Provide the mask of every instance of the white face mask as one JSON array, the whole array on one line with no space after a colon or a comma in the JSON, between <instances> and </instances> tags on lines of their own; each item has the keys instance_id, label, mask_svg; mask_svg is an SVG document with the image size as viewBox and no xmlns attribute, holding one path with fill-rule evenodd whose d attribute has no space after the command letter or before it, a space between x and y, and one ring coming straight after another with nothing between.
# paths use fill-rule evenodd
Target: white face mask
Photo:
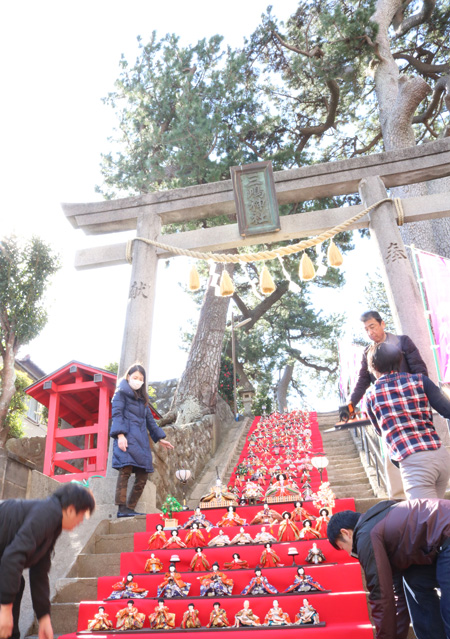
<instances>
[{"instance_id":1,"label":"white face mask","mask_svg":"<svg viewBox=\"0 0 450 639\"><path fill-rule=\"evenodd\" d=\"M143 381L138 379L130 378L128 383L133 390L139 390L142 386L144 382Z\"/></svg>"}]
</instances>

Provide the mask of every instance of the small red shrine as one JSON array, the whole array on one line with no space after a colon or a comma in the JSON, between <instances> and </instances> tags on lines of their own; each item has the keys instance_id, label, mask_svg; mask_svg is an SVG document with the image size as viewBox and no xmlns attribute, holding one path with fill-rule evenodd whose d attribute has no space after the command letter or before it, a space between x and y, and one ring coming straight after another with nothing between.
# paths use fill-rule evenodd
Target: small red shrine
<instances>
[{"instance_id":1,"label":"small red shrine","mask_svg":"<svg viewBox=\"0 0 450 639\"><path fill-rule=\"evenodd\" d=\"M116 374L75 361L73 361L35 383L26 389L26 393L48 408L48 427L46 439L45 456L43 473L61 482L87 479L93 475L106 475L108 447L108 427L111 414L111 400L116 388ZM70 440L75 437L84 439L84 448ZM82 469L73 465L73 460L82 460ZM55 467L63 469L66 474L55 474ZM61 427L59 420L64 420L66 428ZM57 450L57 445L65 450Z\"/></svg>"}]
</instances>

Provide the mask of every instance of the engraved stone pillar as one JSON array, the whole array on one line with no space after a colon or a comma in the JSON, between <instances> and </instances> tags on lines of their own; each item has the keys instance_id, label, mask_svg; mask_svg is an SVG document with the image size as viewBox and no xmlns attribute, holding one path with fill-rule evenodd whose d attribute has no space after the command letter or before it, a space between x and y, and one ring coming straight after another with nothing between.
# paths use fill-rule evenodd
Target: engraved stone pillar
<instances>
[{"instance_id":1,"label":"engraved stone pillar","mask_svg":"<svg viewBox=\"0 0 450 639\"><path fill-rule=\"evenodd\" d=\"M393 203L385 203L370 212L370 234L376 245L380 259L380 265L397 333L407 335L412 339L419 350L427 366L430 378L437 384L437 374L428 334L422 301L411 264L408 258L404 244L396 222L395 209ZM374 176L361 180L359 190L363 204L367 207L376 202L387 197L386 189L380 177ZM435 426L442 440L447 444L449 443L448 431L443 420L435 420Z\"/></svg>"},{"instance_id":2,"label":"engraved stone pillar","mask_svg":"<svg viewBox=\"0 0 450 639\"><path fill-rule=\"evenodd\" d=\"M151 336L153 320L158 259L155 247L136 240L133 244L131 274L125 325L118 374L118 380L124 375L129 366L135 362L139 362L144 366L149 380L149 367ZM138 218L136 236L156 240L159 234L161 226L160 216L143 211ZM111 468L112 452L112 439L109 448L107 476L113 476L117 473Z\"/></svg>"},{"instance_id":3,"label":"engraved stone pillar","mask_svg":"<svg viewBox=\"0 0 450 639\"><path fill-rule=\"evenodd\" d=\"M128 367L136 361L142 363L148 375L148 371L155 296L157 265L158 261L156 248L141 241L134 241L133 246L132 267L125 326L119 368L119 377L123 376ZM161 223L158 215L143 212L139 217L137 223L137 237L143 237L155 241L160 231Z\"/></svg>"}]
</instances>

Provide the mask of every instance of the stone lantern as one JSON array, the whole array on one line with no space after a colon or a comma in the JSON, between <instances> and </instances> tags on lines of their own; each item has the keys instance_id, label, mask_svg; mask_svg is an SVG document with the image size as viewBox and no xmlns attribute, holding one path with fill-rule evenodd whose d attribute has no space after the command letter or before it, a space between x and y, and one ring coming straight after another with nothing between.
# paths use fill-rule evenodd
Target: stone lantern
<instances>
[{"instance_id":1,"label":"stone lantern","mask_svg":"<svg viewBox=\"0 0 450 639\"><path fill-rule=\"evenodd\" d=\"M249 384L240 389L239 393L243 406L243 416L252 416L252 409L251 407L253 398L255 394L254 388Z\"/></svg>"}]
</instances>

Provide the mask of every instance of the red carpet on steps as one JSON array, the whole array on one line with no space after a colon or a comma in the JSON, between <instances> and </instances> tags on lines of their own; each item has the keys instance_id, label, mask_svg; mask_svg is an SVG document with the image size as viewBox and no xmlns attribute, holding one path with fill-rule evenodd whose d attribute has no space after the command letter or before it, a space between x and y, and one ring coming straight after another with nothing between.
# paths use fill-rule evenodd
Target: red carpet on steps
<instances>
[{"instance_id":1,"label":"red carpet on steps","mask_svg":"<svg viewBox=\"0 0 450 639\"><path fill-rule=\"evenodd\" d=\"M259 564L264 545L258 544L204 548L204 552L211 565L215 560L234 583L232 596L220 598L220 605L227 611L228 619L233 625L235 614L242 609L244 600L249 598L251 610L263 621L275 598L293 622L305 596L317 611L324 626L265 626L249 628L205 628L216 597L200 597L198 577L206 573L190 572L190 562L195 552L193 548L170 550L147 550L148 539L161 519L159 514L147 515L146 527L148 532L134 534L134 552L121 553L121 574L113 577L98 576L97 601L80 601L77 632L64 635L64 639L88 638L105 639L112 634L147 636L168 632L176 638L192 633L208 639L219 635L236 639L242 637L268 639L280 639L299 636L305 639L369 639L373 638L359 564L344 552L334 550L326 539L316 540L327 561L315 567L304 562L312 542L303 540L295 542L274 543L273 548L285 566L263 569L263 574L280 594L244 597L240 593L254 575L254 568ZM134 599L136 608L147 616L143 629L132 631L86 631L88 620L92 619L102 604L115 626L117 610L126 607L127 599L108 600L113 584L121 580L128 572L132 572L139 587L149 590L146 599ZM157 605L157 587L162 581L173 554L180 556L177 568L184 582L192 584L187 598L166 599L165 604L175 615L176 629L168 630L150 630L148 616ZM284 590L292 583L297 569L288 553L290 547L297 548L296 565L304 565L306 573L321 584L328 592L283 594ZM199 612L199 618L203 627L197 630L185 630L180 627L182 616L191 601ZM309 457L323 450L316 413L309 413L309 426L311 430L311 448L308 452ZM230 561L235 551L250 564L249 570L224 570L224 563ZM152 552L163 562L163 570L156 574L144 573L144 565ZM238 507L236 512L249 523L263 505ZM252 434L258 426L259 418L255 418L238 463L248 458L252 447L250 443ZM225 508L208 508L203 511L208 519L215 525L225 512ZM354 510L353 499L337 500L333 512L349 509ZM280 512L293 511L294 503L272 503L270 507ZM311 473L311 488L316 492L320 484L319 473L314 469ZM218 528L214 527L209 531L202 529L206 543L218 534ZM244 530L254 538L262 525L247 525ZM223 528L223 532L231 538L239 532L239 526ZM183 524L193 512L176 513L179 524ZM319 514L311 500L302 505L313 515ZM265 525L266 530L278 538L278 525ZM188 531L180 530L178 534L183 541ZM282 462L283 448L275 461ZM233 471L229 484L234 485L235 476ZM264 491L270 485L265 481ZM327 480L325 473L322 481Z\"/></svg>"}]
</instances>

